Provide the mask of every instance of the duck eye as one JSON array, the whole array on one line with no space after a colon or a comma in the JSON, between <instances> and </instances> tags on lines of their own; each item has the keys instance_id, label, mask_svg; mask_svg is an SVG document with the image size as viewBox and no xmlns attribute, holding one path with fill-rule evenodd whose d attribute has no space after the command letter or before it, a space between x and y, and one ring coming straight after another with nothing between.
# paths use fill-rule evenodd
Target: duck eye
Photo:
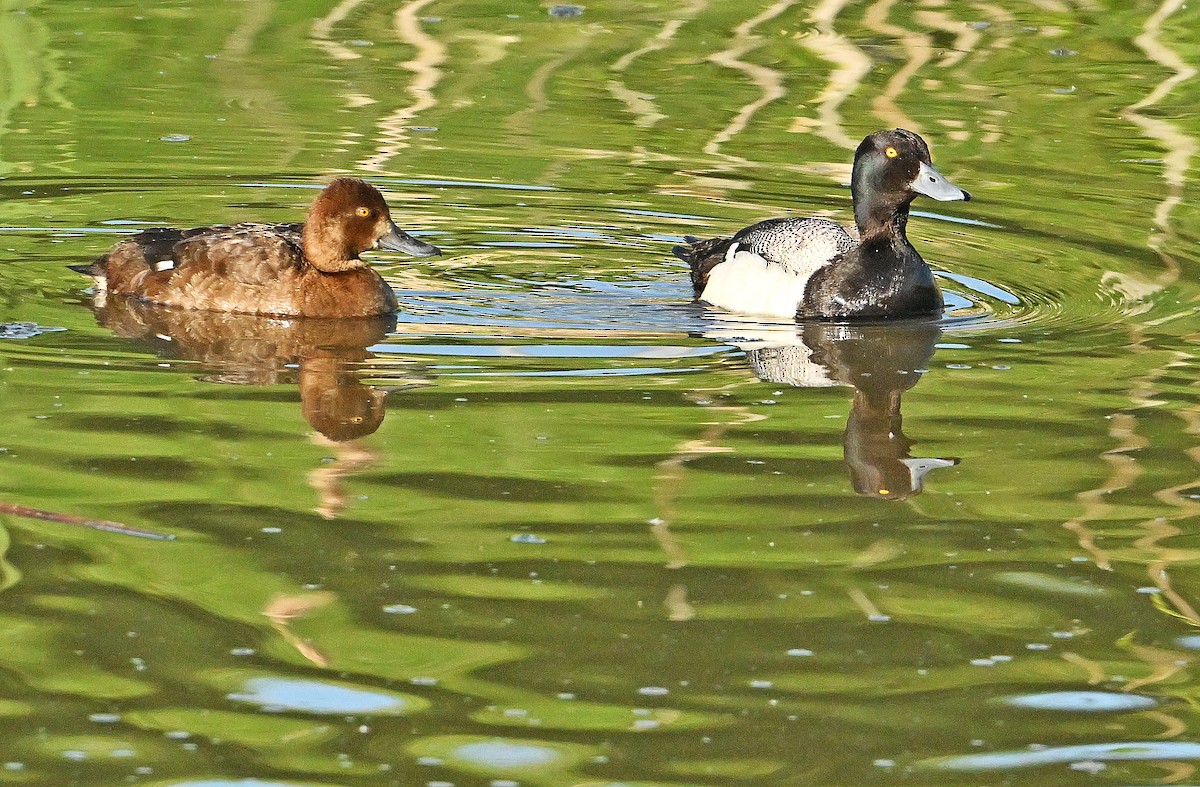
<instances>
[{"instance_id":1,"label":"duck eye","mask_svg":"<svg viewBox=\"0 0 1200 787\"><path fill-rule=\"evenodd\" d=\"M368 217L371 212L369 208L365 207L358 207L355 212L357 216L362 217Z\"/></svg>"},{"instance_id":2,"label":"duck eye","mask_svg":"<svg viewBox=\"0 0 1200 787\"><path fill-rule=\"evenodd\" d=\"M896 158L898 155L898 150L894 147L890 146L885 149L885 155L889 158Z\"/></svg>"}]
</instances>

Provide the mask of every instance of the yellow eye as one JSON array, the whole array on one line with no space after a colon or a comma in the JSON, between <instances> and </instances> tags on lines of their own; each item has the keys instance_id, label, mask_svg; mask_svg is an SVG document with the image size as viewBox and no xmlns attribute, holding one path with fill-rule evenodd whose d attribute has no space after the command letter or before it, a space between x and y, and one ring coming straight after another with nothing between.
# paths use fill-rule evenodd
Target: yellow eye
<instances>
[{"instance_id":1,"label":"yellow eye","mask_svg":"<svg viewBox=\"0 0 1200 787\"><path fill-rule=\"evenodd\" d=\"M357 216L362 217L368 217L371 212L369 208L365 207L358 207L355 212Z\"/></svg>"},{"instance_id":2,"label":"yellow eye","mask_svg":"<svg viewBox=\"0 0 1200 787\"><path fill-rule=\"evenodd\" d=\"M898 156L898 150L894 147L890 146L885 149L885 155L889 158L894 158Z\"/></svg>"}]
</instances>

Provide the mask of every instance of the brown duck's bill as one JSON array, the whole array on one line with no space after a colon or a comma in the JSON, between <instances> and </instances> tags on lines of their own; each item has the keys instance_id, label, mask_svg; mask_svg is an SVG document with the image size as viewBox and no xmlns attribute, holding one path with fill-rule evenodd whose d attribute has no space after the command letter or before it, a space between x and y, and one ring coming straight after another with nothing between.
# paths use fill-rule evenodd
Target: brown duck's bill
<instances>
[{"instance_id":1,"label":"brown duck's bill","mask_svg":"<svg viewBox=\"0 0 1200 787\"><path fill-rule=\"evenodd\" d=\"M957 200L968 201L972 198L969 193L953 184L932 165L921 162L918 173L911 185L912 189L918 193L940 201L946 201Z\"/></svg>"},{"instance_id":2,"label":"brown duck's bill","mask_svg":"<svg viewBox=\"0 0 1200 787\"><path fill-rule=\"evenodd\" d=\"M382 237L377 242L377 247L391 251L400 252L419 257L436 256L441 254L441 250L437 247L419 240L408 234L392 223L390 232Z\"/></svg>"}]
</instances>

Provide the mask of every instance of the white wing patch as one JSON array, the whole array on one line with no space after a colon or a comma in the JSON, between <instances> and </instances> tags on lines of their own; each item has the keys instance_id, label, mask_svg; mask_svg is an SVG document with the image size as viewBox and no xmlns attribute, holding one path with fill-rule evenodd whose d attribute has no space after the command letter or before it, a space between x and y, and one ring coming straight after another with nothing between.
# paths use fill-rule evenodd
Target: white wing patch
<instances>
[{"instance_id":1,"label":"white wing patch","mask_svg":"<svg viewBox=\"0 0 1200 787\"><path fill-rule=\"evenodd\" d=\"M799 275L770 262L753 252L741 250L740 244L734 244L729 248L724 261L713 267L701 298L711 304L732 311L747 314L794 319L798 308L803 299L807 283L812 271Z\"/></svg>"},{"instance_id":2,"label":"white wing patch","mask_svg":"<svg viewBox=\"0 0 1200 787\"><path fill-rule=\"evenodd\" d=\"M155 262L153 266L156 272L160 272L173 269L175 266L174 260L170 259L166 259Z\"/></svg>"}]
</instances>

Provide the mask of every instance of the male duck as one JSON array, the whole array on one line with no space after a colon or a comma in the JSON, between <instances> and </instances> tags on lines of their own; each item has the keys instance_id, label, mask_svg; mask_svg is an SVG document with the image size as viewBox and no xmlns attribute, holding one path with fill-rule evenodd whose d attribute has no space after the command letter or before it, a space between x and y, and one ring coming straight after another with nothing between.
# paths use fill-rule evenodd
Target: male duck
<instances>
[{"instance_id":1,"label":"male duck","mask_svg":"<svg viewBox=\"0 0 1200 787\"><path fill-rule=\"evenodd\" d=\"M861 241L834 222L815 218L770 219L745 228L732 237L701 240L687 236L689 247L675 246L673 252L689 264L696 297L716 306L746 314L793 318L884 318L939 314L943 306L942 296L930 269L904 234L911 201L920 194L939 200L970 200L970 194L952 184L933 166L926 141L909 130L876 131L865 138L855 153L851 184L855 221Z\"/></svg>"},{"instance_id":2,"label":"male duck","mask_svg":"<svg viewBox=\"0 0 1200 787\"><path fill-rule=\"evenodd\" d=\"M155 304L183 308L266 315L317 317L368 317L392 313L398 305L391 287L358 256L369 249L380 248L421 256L439 255L440 250L401 231L392 220L386 203L379 190L357 178L337 178L314 200L304 224L271 224L249 223L182 230L166 228L150 229L123 240L92 264L73 268L95 277L99 300L107 293L128 295Z\"/></svg>"}]
</instances>

